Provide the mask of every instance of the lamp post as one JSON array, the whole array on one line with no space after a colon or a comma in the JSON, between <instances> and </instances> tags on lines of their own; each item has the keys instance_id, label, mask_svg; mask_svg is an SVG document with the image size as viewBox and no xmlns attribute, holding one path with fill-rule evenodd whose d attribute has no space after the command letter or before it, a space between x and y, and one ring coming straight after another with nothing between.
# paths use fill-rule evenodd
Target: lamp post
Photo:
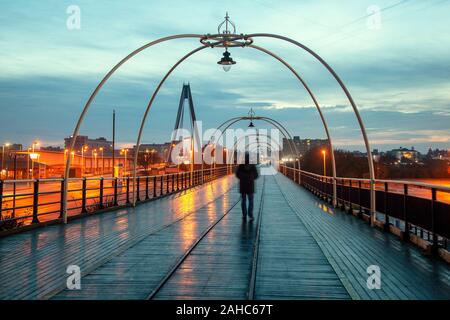
<instances>
[{"instance_id":1,"label":"lamp post","mask_svg":"<svg viewBox=\"0 0 450 320\"><path fill-rule=\"evenodd\" d=\"M85 169L85 163L84 152L88 150L88 146L84 145L83 144L81 151L82 158L81 161L82 163L81 164L82 168L81 173L81 177L83 177Z\"/></svg>"},{"instance_id":2,"label":"lamp post","mask_svg":"<svg viewBox=\"0 0 450 320\"><path fill-rule=\"evenodd\" d=\"M27 159L27 178L29 181L30 177L30 159L29 155L30 155L31 148L27 148L27 156L28 154ZM27 186L29 185L27 182Z\"/></svg>"},{"instance_id":3,"label":"lamp post","mask_svg":"<svg viewBox=\"0 0 450 320\"><path fill-rule=\"evenodd\" d=\"M64 151L64 163L66 163L67 158L69 150L66 148Z\"/></svg>"},{"instance_id":4,"label":"lamp post","mask_svg":"<svg viewBox=\"0 0 450 320\"><path fill-rule=\"evenodd\" d=\"M144 161L144 165L146 173L147 175L150 159L150 150L148 149L145 150Z\"/></svg>"},{"instance_id":5,"label":"lamp post","mask_svg":"<svg viewBox=\"0 0 450 320\"><path fill-rule=\"evenodd\" d=\"M101 147L99 149L101 153L102 165L101 175L103 176L104 174L104 149L105 148Z\"/></svg>"},{"instance_id":6,"label":"lamp post","mask_svg":"<svg viewBox=\"0 0 450 320\"><path fill-rule=\"evenodd\" d=\"M5 151L5 147L9 147L10 145L10 143L5 143L2 147L2 162L1 171L2 175L3 175L5 171L4 170L4 163Z\"/></svg>"},{"instance_id":7,"label":"lamp post","mask_svg":"<svg viewBox=\"0 0 450 320\"><path fill-rule=\"evenodd\" d=\"M123 65L136 55L145 50L160 43L176 39L189 38L198 38L203 45L187 54L174 65L163 78L154 92L142 118L136 145L138 150L139 149L142 132L150 109L161 86L173 71L179 65L190 56L195 53L206 48L252 47L253 40L256 38L269 38L278 39L292 44L312 55L336 80L348 99L357 118L364 140L367 151L369 166L369 171L371 182L371 213L375 212L375 196L374 181L375 177L372 160L370 146L364 125L355 102L344 83L327 62L310 48L290 38L280 35L266 33L238 34L234 30L228 34L220 30L220 26L224 24L228 27L229 22L227 16L226 19L219 27L218 34L180 34L161 38L145 44L129 54L116 64L103 78L92 93L84 107L76 123L73 133L74 140L78 135L82 123L88 110L98 93L115 72ZM64 222L67 223L67 188L66 186L63 198L63 212ZM65 177L69 176L70 163L67 163ZM75 141L71 141L71 150L76 142ZM134 163L138 162L136 158L138 153L136 151ZM68 181L66 178L65 184L67 187ZM135 203L135 199L133 199L133 204ZM333 157L333 153L329 156ZM372 214L372 218L376 217Z\"/></svg>"},{"instance_id":8,"label":"lamp post","mask_svg":"<svg viewBox=\"0 0 450 320\"><path fill-rule=\"evenodd\" d=\"M151 162L149 163L154 164L154 155L157 151L158 150L152 149L151 152Z\"/></svg>"},{"instance_id":9,"label":"lamp post","mask_svg":"<svg viewBox=\"0 0 450 320\"><path fill-rule=\"evenodd\" d=\"M97 153L97 149L93 149L92 151L91 162L91 169L93 169L95 175L97 174L98 170ZM92 163L92 158L94 158L94 166Z\"/></svg>"},{"instance_id":10,"label":"lamp post","mask_svg":"<svg viewBox=\"0 0 450 320\"><path fill-rule=\"evenodd\" d=\"M323 160L323 175L326 176L326 150L322 150Z\"/></svg>"},{"instance_id":11,"label":"lamp post","mask_svg":"<svg viewBox=\"0 0 450 320\"><path fill-rule=\"evenodd\" d=\"M39 142L35 141L34 141L32 145L32 153L30 154L31 164L31 172L33 180L34 178L34 159L35 161L38 157L35 152L35 147L39 146Z\"/></svg>"},{"instance_id":12,"label":"lamp post","mask_svg":"<svg viewBox=\"0 0 450 320\"><path fill-rule=\"evenodd\" d=\"M71 157L72 163L74 161L75 157L75 151L71 151Z\"/></svg>"},{"instance_id":13,"label":"lamp post","mask_svg":"<svg viewBox=\"0 0 450 320\"><path fill-rule=\"evenodd\" d=\"M224 150L225 154L225 162L226 170L227 174L229 174L229 170L228 157L228 150L225 146Z\"/></svg>"},{"instance_id":14,"label":"lamp post","mask_svg":"<svg viewBox=\"0 0 450 320\"><path fill-rule=\"evenodd\" d=\"M252 108L251 108L248 114L248 116L250 119L250 125L249 123L248 127L251 128L255 127L253 123L253 119L255 115L255 113Z\"/></svg>"},{"instance_id":15,"label":"lamp post","mask_svg":"<svg viewBox=\"0 0 450 320\"><path fill-rule=\"evenodd\" d=\"M231 54L228 51L228 46L224 42L225 51L221 60L216 63L222 66L224 71L227 72L230 70L232 65L236 64L236 62L231 58ZM229 20L228 12L227 14L226 12L225 20L219 25L218 30L220 34L220 32L222 27L225 23L225 28L222 32L223 36L227 36L231 35L231 30L230 32L229 27L230 25L233 29L233 35L236 31L236 30L235 26L232 21Z\"/></svg>"},{"instance_id":16,"label":"lamp post","mask_svg":"<svg viewBox=\"0 0 450 320\"><path fill-rule=\"evenodd\" d=\"M34 167L33 165L34 161L39 159L39 154L34 152L33 152L29 154L29 156L32 162L32 179L34 179ZM39 172L39 168L38 166L38 170Z\"/></svg>"},{"instance_id":17,"label":"lamp post","mask_svg":"<svg viewBox=\"0 0 450 320\"><path fill-rule=\"evenodd\" d=\"M124 156L124 175L126 175L127 167L127 157L128 149L124 148L121 150L121 154L125 155Z\"/></svg>"}]
</instances>

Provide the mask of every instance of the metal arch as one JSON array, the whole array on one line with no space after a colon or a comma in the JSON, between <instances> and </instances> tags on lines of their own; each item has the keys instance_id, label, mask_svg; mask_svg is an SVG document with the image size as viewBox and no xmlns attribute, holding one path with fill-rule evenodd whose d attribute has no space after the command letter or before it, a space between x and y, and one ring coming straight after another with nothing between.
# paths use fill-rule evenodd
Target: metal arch
<instances>
[{"instance_id":1,"label":"metal arch","mask_svg":"<svg viewBox=\"0 0 450 320\"><path fill-rule=\"evenodd\" d=\"M236 145L243 139L247 137L254 136L264 136L271 139L269 139L271 143L270 144L266 141L257 141L256 144L264 144L272 146L272 142L276 142L275 143L280 149L280 144L275 140L270 137L269 135L265 134L249 134L251 135L246 135L241 137L234 142L232 149L232 155L234 155L234 152L236 148ZM250 141L244 146L246 147L252 144L255 144L255 141ZM227 162L228 163L231 158L232 157L228 157Z\"/></svg>"},{"instance_id":2,"label":"metal arch","mask_svg":"<svg viewBox=\"0 0 450 320\"><path fill-rule=\"evenodd\" d=\"M269 139L271 142L275 142L275 143L279 148L281 147L280 144L269 135L268 134L264 134L254 133L256 134L251 134L243 136L238 139L234 142L233 147L232 149L235 150L237 144L243 139L247 137L262 136L267 138L271 138ZM245 145L248 146L248 143Z\"/></svg>"},{"instance_id":3,"label":"metal arch","mask_svg":"<svg viewBox=\"0 0 450 320\"><path fill-rule=\"evenodd\" d=\"M280 35L265 33L255 33L257 34L245 35L232 35L236 38L230 40L257 37L264 37L280 39L291 43L303 49L312 55L321 63L322 63L333 76L339 84L348 98L356 116L362 132L367 151L370 177L371 205L371 223L373 224L374 220L375 204L375 196L374 181L375 177L373 161L370 146L363 122L356 105L346 86L335 72L320 56L310 49L302 44L292 39ZM100 89L109 78L118 68L132 57L141 51L153 45L161 42L179 38L204 38L200 35L196 34L187 34L183 35L176 35L163 38L151 42L132 52L118 63L103 79L99 84L89 99L78 121L72 137L71 147L70 150L73 150L80 126L85 115L92 101ZM66 164L63 199L63 217L65 224L67 221L67 195L68 179L70 168L70 157L68 157ZM209 47L215 47L212 43ZM133 198L135 197L133 191Z\"/></svg>"},{"instance_id":4,"label":"metal arch","mask_svg":"<svg viewBox=\"0 0 450 320\"><path fill-rule=\"evenodd\" d=\"M258 142L256 142L246 143L246 147L249 147L249 152L253 151L259 147L261 146L265 146L271 148L273 147L273 145L269 143L265 142L256 143ZM256 147L253 146L257 145L256 146ZM250 149L251 148L253 149Z\"/></svg>"},{"instance_id":5,"label":"metal arch","mask_svg":"<svg viewBox=\"0 0 450 320\"><path fill-rule=\"evenodd\" d=\"M287 129L280 123L270 118L266 117L234 117L232 122L227 125L224 130L219 136L219 139L227 129L232 125L240 121L248 120L252 119L253 120L261 120L267 122L271 124L280 130L285 138L287 138L290 148L292 153L296 154L297 158L297 162L299 171L298 180L299 184L301 181L301 170L300 172L301 167L300 156L296 146L293 142L292 137ZM229 122L230 122L231 118L223 123L218 127L214 133L215 134L221 126ZM208 140L208 145L210 142ZM214 145L215 146L216 142Z\"/></svg>"},{"instance_id":6,"label":"metal arch","mask_svg":"<svg viewBox=\"0 0 450 320\"><path fill-rule=\"evenodd\" d=\"M143 131L148 114L155 99L160 89L164 83L171 74L178 66L180 64L195 53L207 48L206 46L200 46L190 52L184 56L173 65L159 83L157 87L153 93L142 118L140 128L138 134L136 145L136 148L134 156L133 177L132 195L132 199L133 207L136 203L135 188L135 181L137 174L137 163L140 144L141 139Z\"/></svg>"},{"instance_id":7,"label":"metal arch","mask_svg":"<svg viewBox=\"0 0 450 320\"><path fill-rule=\"evenodd\" d=\"M249 152L251 152L258 148L261 144L262 145L266 146L270 148L273 146L271 144L267 143L261 143L259 144L252 142L254 143L250 143L246 145L249 147ZM256 144L256 147L252 147L255 145ZM251 150L250 148L251 145Z\"/></svg>"},{"instance_id":8,"label":"metal arch","mask_svg":"<svg viewBox=\"0 0 450 320\"><path fill-rule=\"evenodd\" d=\"M333 205L336 206L337 204L337 179L336 181L337 174L334 147L327 123L320 106L315 96L312 91L307 84L294 68L290 65L283 59L272 52L264 48L254 45L249 45L250 48L253 48L269 55L276 59L286 66L296 77L299 80L310 96L318 112L324 127L325 132L329 143L331 156L330 156L332 165L333 187ZM270 119L276 122L280 125L282 125L274 119ZM297 155L299 150L296 150ZM300 166L300 160L299 162L299 168Z\"/></svg>"},{"instance_id":9,"label":"metal arch","mask_svg":"<svg viewBox=\"0 0 450 320\"><path fill-rule=\"evenodd\" d=\"M355 102L349 91L341 79L330 65L321 57L311 49L297 41L285 36L275 34L265 33L257 33L246 35L249 37L254 38L258 37L269 38L273 38L283 40L295 45L299 47L307 52L319 61L332 75L338 83L344 92L350 103L353 109L355 115L357 119L364 141L366 149L368 161L370 180L370 197L371 225L374 225L375 219L376 202L375 197L375 174L373 161L371 149L364 123Z\"/></svg>"},{"instance_id":10,"label":"metal arch","mask_svg":"<svg viewBox=\"0 0 450 320\"><path fill-rule=\"evenodd\" d=\"M137 160L140 146L140 142L142 134L148 114L155 99L160 89L164 83L173 71L184 61L195 53L209 47L213 47L217 44L234 39L239 39L241 36L235 38L231 38L227 40L218 41L207 45L202 43L203 45L193 50L187 54L175 63L169 70L160 82L157 87L153 93L142 118L137 140L136 144L136 148L134 157L133 172L132 197L132 203L134 207L136 204L135 185L137 174Z\"/></svg>"},{"instance_id":11,"label":"metal arch","mask_svg":"<svg viewBox=\"0 0 450 320\"><path fill-rule=\"evenodd\" d=\"M284 64L288 69L292 71L297 78L302 84L310 95L318 111L325 129L330 146L333 177L333 204L336 205L337 201L336 172L336 168L333 145L326 121L318 103L314 95L307 84L305 82L293 68L281 58L268 50L258 46L250 45L250 47L270 55ZM136 148L134 165L133 184L133 205L135 205L135 185L137 161L137 156L139 148L139 143L137 143ZM141 128L138 138L140 142L143 126L149 110L153 102L152 100L148 106L143 120L141 124ZM178 61L165 77L162 82L164 82L173 70L184 60L195 52L194 52L182 58L182 61ZM226 123L233 121L227 128L244 117L236 118L230 119L220 126L219 128ZM281 131L285 131L292 140L292 138L288 131L280 123L275 120L267 118L275 122L282 128ZM298 151L294 143L295 153L299 156ZM275 126L275 124L259 117L261 120L265 120ZM298 159L298 165L300 170L300 159ZM154 91L152 98L153 100L156 95ZM252 119L257 119L258 117L252 117ZM294 142L290 141L288 142L291 144ZM300 172L299 174L299 182L300 180ZM290 146L291 150L292 146Z\"/></svg>"},{"instance_id":12,"label":"metal arch","mask_svg":"<svg viewBox=\"0 0 450 320\"><path fill-rule=\"evenodd\" d=\"M72 140L70 146L69 152L74 150L75 143L78 136L80 127L89 108L92 102L95 98L98 93L103 86L114 73L124 64L133 57L142 51L154 45L164 42L176 39L189 38L197 38L201 39L204 35L196 34L178 34L180 35L175 35L161 38L148 43L140 47L132 52L116 64L104 77L92 93L85 105L80 115L72 135ZM70 172L71 157L67 157L64 180L63 200L62 202L63 206L62 210L63 212L63 222L67 224L67 207L68 185L69 174Z\"/></svg>"},{"instance_id":13,"label":"metal arch","mask_svg":"<svg viewBox=\"0 0 450 320\"><path fill-rule=\"evenodd\" d=\"M259 120L264 121L271 124L281 131L281 132L285 138L292 138L289 132L281 126L281 127L275 123L270 121L270 120L259 119L255 117L252 118L254 120ZM241 121L249 120L250 118L248 117L242 117L235 120L234 120L225 127L223 131L219 136L218 139L220 139L225 131L234 124ZM291 143L293 142L289 140L289 149L291 149L291 152L296 154L297 155L298 155L298 151L296 146ZM216 144L215 142L214 145Z\"/></svg>"},{"instance_id":14,"label":"metal arch","mask_svg":"<svg viewBox=\"0 0 450 320\"><path fill-rule=\"evenodd\" d=\"M72 138L69 150L74 150L75 143L78 136L80 127L89 108L99 91L109 79L120 67L137 54L154 45L164 42L177 39L194 38L202 39L206 35L196 34L178 34L157 39L142 46L132 52L122 59L108 72L97 86L90 96L83 109L79 117L71 138ZM70 172L71 157L67 157L64 179L64 186L62 204L63 218L63 222L67 224L67 207L68 185L69 174ZM232 41L242 39L242 35L231 35L227 41ZM214 47L214 45L221 43L221 41L213 43L209 43L208 46Z\"/></svg>"},{"instance_id":15,"label":"metal arch","mask_svg":"<svg viewBox=\"0 0 450 320\"><path fill-rule=\"evenodd\" d=\"M250 47L263 52L271 56L276 59L280 62L291 71L294 75L301 83L310 96L318 112L322 122L329 143L330 149L330 155L332 167L332 172L333 196L332 203L335 207L337 204L337 174L335 157L334 146L327 122L324 116L320 106L314 94L308 85L295 69L283 59L277 55L270 51L264 48L255 45L251 45ZM299 171L299 178L301 174Z\"/></svg>"},{"instance_id":16,"label":"metal arch","mask_svg":"<svg viewBox=\"0 0 450 320\"><path fill-rule=\"evenodd\" d=\"M285 127L283 127L280 123L276 122L270 122L274 120L273 119L266 117L264 117L266 119L262 119L263 117L252 117L253 120L259 120L267 122L271 124L280 130L285 138L288 138L289 144L291 151L297 155L299 154L295 144L292 143L292 137ZM235 117L237 118L232 118L232 122L227 125L221 133L218 138L219 139L220 139L225 131L232 125L238 122L248 120L251 118L249 117ZM218 127L214 133L218 131L220 127L229 122L230 122L231 118ZM210 143L211 139L208 143L209 145ZM214 145L216 144L215 142Z\"/></svg>"},{"instance_id":17,"label":"metal arch","mask_svg":"<svg viewBox=\"0 0 450 320\"><path fill-rule=\"evenodd\" d=\"M248 147L253 145L257 145L257 147L261 145L264 145L269 147L271 148L274 146L270 143L266 142L259 142L251 141L253 142L249 142L244 146ZM228 158L230 159L231 157L229 156ZM233 155L232 153L231 155Z\"/></svg>"},{"instance_id":18,"label":"metal arch","mask_svg":"<svg viewBox=\"0 0 450 320\"><path fill-rule=\"evenodd\" d=\"M262 144L262 145L266 145L267 147L272 148L272 145L266 142L260 143L262 142L256 142L252 141L254 142L250 142L245 146L248 146L249 147L249 151L250 151L250 146L256 145L256 149L257 148ZM254 149L253 147L252 151ZM278 166L280 165L278 164L277 164ZM234 155L233 153L232 155Z\"/></svg>"}]
</instances>

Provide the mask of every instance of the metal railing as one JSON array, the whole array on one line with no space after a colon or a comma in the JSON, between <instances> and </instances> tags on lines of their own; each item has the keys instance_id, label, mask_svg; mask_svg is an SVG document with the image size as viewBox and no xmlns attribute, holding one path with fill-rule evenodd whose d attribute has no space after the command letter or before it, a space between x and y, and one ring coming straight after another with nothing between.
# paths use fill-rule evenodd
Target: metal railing
<instances>
[{"instance_id":1,"label":"metal railing","mask_svg":"<svg viewBox=\"0 0 450 320\"><path fill-rule=\"evenodd\" d=\"M376 219L384 225L385 230L389 230L391 224L402 231L404 240L409 240L412 234L430 243L434 252L440 247L448 249L448 239L450 239L450 187L411 181L375 179L376 199ZM338 177L336 181L336 189L337 207L350 213L356 213L358 217L370 216L370 179L365 179ZM283 165L278 168L280 172L327 202L332 203L333 193L333 177L320 175Z\"/></svg>"},{"instance_id":2,"label":"metal railing","mask_svg":"<svg viewBox=\"0 0 450 320\"><path fill-rule=\"evenodd\" d=\"M10 180L0 180L0 232L46 222L61 222L63 206L64 179L54 179ZM109 177L77 178L69 178L69 184L67 206L69 218L92 213L109 208L131 205L133 197L133 177L128 176L119 178ZM233 166L223 166L209 169L181 172L161 175L141 176L136 177L135 195L138 203L148 200L157 198L193 187L229 174L233 171Z\"/></svg>"}]
</instances>

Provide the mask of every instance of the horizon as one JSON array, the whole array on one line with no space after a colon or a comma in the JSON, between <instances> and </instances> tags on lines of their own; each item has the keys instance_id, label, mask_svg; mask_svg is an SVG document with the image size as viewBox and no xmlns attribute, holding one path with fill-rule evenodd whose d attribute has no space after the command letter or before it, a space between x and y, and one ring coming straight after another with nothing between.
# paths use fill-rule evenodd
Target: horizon
<instances>
[{"instance_id":1,"label":"horizon","mask_svg":"<svg viewBox=\"0 0 450 320\"><path fill-rule=\"evenodd\" d=\"M184 14L193 4L149 3L137 0L132 6L120 3L108 5L78 1L81 16L80 29L68 30L67 23L72 14L67 1L57 3L41 2L25 6L20 2L2 4L0 24L7 33L2 34L2 41L9 49L0 51L0 89L2 116L0 120L0 143L15 142L29 145L36 139L47 145L61 145L64 137L70 136L83 106L95 86L113 65L131 51L145 43L166 35L190 32L206 33L214 31L227 11L239 32L268 32L285 34L306 44L325 58L344 80L355 99L367 129L372 149L387 150L401 146L414 147L422 152L429 148L450 149L450 95L450 65L448 28L450 24L445 14L450 8L449 1L428 3L404 1L378 1L378 18L374 14L372 3L368 1L350 1L344 4L328 3L323 1L300 3L285 0L283 7L270 1L259 1L252 5L231 0L222 13L212 2L203 1L194 5L201 19L183 19ZM163 87L150 114L144 133L144 143L151 141L160 143L166 140L173 126L181 87L184 82L190 82L197 114L209 128L216 126L224 119L246 114L251 107L260 115L272 117L286 125L293 136L325 138L320 119L309 98L291 75L276 62L253 51L231 48L230 53L237 63L227 74L217 67L217 62L223 53L219 50L205 50L179 67ZM138 123L151 92L166 71L185 51L198 45L197 41L178 40L177 45L162 45L149 52L143 52L115 75L93 103L79 134L110 137L110 114L114 108L118 114L117 139L119 146L131 145L138 130ZM341 91L322 67L300 51L273 40L258 40L300 70L317 94L330 127L336 148L364 151L363 141L355 118ZM31 30L43 30L37 34Z\"/></svg>"},{"instance_id":2,"label":"horizon","mask_svg":"<svg viewBox=\"0 0 450 320\"><path fill-rule=\"evenodd\" d=\"M372 152L376 150L379 152L387 152L404 148L405 149L413 150L417 151L421 154L426 154L430 150L450 151L450 150L446 149L434 148L430 147L429 149L419 149L414 146L400 146L394 147L387 149L372 148ZM39 144L39 148L59 148L64 149L64 142L60 144L48 144L44 145L38 140ZM352 152L352 153L356 152L367 153L364 149L360 150L352 149L354 150L339 147L334 149L337 151L343 151ZM169 144L172 142L169 140L161 142L149 142L141 143L141 146L145 144L146 145L151 145L153 144L158 145ZM127 148L131 149L135 147L135 143L131 145L129 144L121 144L119 143L115 150L119 150L123 148ZM323 140L327 140L326 138L308 137L303 138L301 136L299 140L314 140L318 139ZM22 148L25 148L26 145L18 142L12 142L8 141L8 144L17 145L22 145ZM101 136L95 137L88 136L89 139L97 139L104 138L108 141L112 141L105 137ZM292 136L295 137L295 135Z\"/></svg>"}]
</instances>

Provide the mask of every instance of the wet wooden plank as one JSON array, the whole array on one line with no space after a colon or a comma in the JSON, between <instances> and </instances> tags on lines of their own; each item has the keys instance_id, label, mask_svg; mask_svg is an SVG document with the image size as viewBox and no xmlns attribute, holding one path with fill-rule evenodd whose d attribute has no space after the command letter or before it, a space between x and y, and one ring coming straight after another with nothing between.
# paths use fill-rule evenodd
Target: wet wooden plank
<instances>
[{"instance_id":1,"label":"wet wooden plank","mask_svg":"<svg viewBox=\"0 0 450 320\"><path fill-rule=\"evenodd\" d=\"M185 299L194 300L207 298L212 299L247 299L248 295L253 255L253 247L255 240L258 213L261 202L263 179L258 180L257 187L258 192L254 197L254 209L255 221L242 221L240 203L221 221L211 231L198 245L187 258L155 297L155 299Z\"/></svg>"},{"instance_id":2,"label":"wet wooden plank","mask_svg":"<svg viewBox=\"0 0 450 320\"><path fill-rule=\"evenodd\" d=\"M311 194L307 192L282 175L277 175L277 181L287 200L323 251L354 299L450 299L450 268L444 263L436 259L430 259L422 255L417 247L403 243L393 235L371 227L365 222L347 214L329 208ZM369 265L378 265L381 269L381 290L369 290L366 285L367 277L366 270Z\"/></svg>"},{"instance_id":3,"label":"wet wooden plank","mask_svg":"<svg viewBox=\"0 0 450 320\"><path fill-rule=\"evenodd\" d=\"M89 274L82 278L83 289L77 291L65 290L54 296L53 299L98 299L107 300L124 299L144 299L158 284L165 275L184 253L208 227L223 215L238 199L237 193L232 191L218 198L214 201L199 209L195 213L184 219L179 221L156 233L150 235L133 246L115 257Z\"/></svg>"},{"instance_id":4,"label":"wet wooden plank","mask_svg":"<svg viewBox=\"0 0 450 320\"><path fill-rule=\"evenodd\" d=\"M76 264L80 266L81 270L88 273L150 234L200 208L223 194L234 185L233 179L229 177L222 180L190 190L132 208L96 215L73 221L67 225L58 225L42 228L0 239L0 299L41 299L51 296L54 292L64 288L67 276L66 267L70 264Z\"/></svg>"},{"instance_id":5,"label":"wet wooden plank","mask_svg":"<svg viewBox=\"0 0 450 320\"><path fill-rule=\"evenodd\" d=\"M210 185L139 206L135 209L121 210L74 221L66 226L58 225L0 239L0 299L26 299L47 298L64 288L67 275L65 271L68 264L78 264L85 273L81 291L63 291L53 297L59 299L142 299L147 295L198 236L239 198L231 177ZM450 268L442 262L424 257L416 247L401 242L394 236L373 228L352 216L330 209L309 193L281 175L266 177L255 297L261 299L450 299ZM158 299L243 299L247 297L252 264L256 223L242 223L239 205L202 240L158 295ZM382 272L382 290L368 290L366 268L370 264L380 265ZM261 193L255 196L255 212L257 212Z\"/></svg>"},{"instance_id":6,"label":"wet wooden plank","mask_svg":"<svg viewBox=\"0 0 450 320\"><path fill-rule=\"evenodd\" d=\"M333 269L317 244L293 210L289 207L273 177L268 177L266 181L266 193L262 215L262 227L260 239L259 258L256 276L256 299L350 299L349 295Z\"/></svg>"}]
</instances>

